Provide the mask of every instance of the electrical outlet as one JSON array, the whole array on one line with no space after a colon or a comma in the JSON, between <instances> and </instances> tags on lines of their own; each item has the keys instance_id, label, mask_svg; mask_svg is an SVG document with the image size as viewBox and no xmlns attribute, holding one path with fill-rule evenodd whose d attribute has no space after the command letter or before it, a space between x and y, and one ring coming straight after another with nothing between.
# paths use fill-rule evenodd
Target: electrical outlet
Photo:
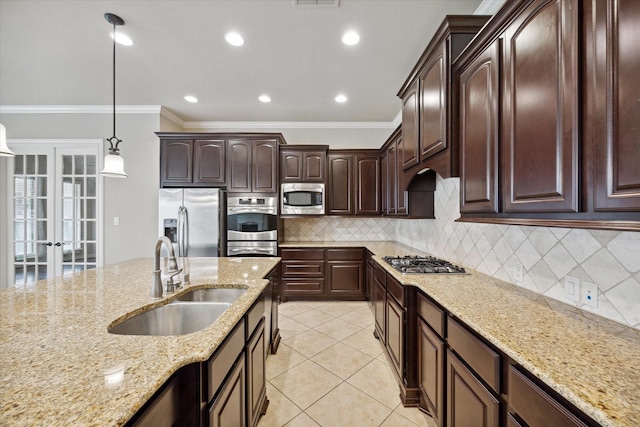
<instances>
[{"instance_id":1,"label":"electrical outlet","mask_svg":"<svg viewBox=\"0 0 640 427\"><path fill-rule=\"evenodd\" d=\"M113 217L113 225L115 226L119 226L120 224L120 218L116 216L117 217Z\"/></svg>"},{"instance_id":2,"label":"electrical outlet","mask_svg":"<svg viewBox=\"0 0 640 427\"><path fill-rule=\"evenodd\" d=\"M521 283L523 280L524 271L524 267L522 263L517 263L515 264L515 268L514 281L517 283Z\"/></svg>"},{"instance_id":3,"label":"electrical outlet","mask_svg":"<svg viewBox=\"0 0 640 427\"><path fill-rule=\"evenodd\" d=\"M582 282L582 302L587 305L596 308L598 307L598 294L599 290L597 285L593 283L587 282Z\"/></svg>"},{"instance_id":4,"label":"electrical outlet","mask_svg":"<svg viewBox=\"0 0 640 427\"><path fill-rule=\"evenodd\" d=\"M580 279L575 277L569 276L565 276L564 281L564 286L565 296L566 298L576 302L580 302Z\"/></svg>"}]
</instances>

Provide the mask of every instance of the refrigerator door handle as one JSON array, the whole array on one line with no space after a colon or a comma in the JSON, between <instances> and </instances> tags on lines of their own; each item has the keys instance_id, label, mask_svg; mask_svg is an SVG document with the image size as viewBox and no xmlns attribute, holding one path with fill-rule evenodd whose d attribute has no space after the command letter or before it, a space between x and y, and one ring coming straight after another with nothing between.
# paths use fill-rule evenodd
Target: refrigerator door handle
<instances>
[{"instance_id":1,"label":"refrigerator door handle","mask_svg":"<svg viewBox=\"0 0 640 427\"><path fill-rule=\"evenodd\" d=\"M183 258L188 256L189 238L189 222L188 211L186 207L182 207L183 213L183 233L182 246L183 244L182 253Z\"/></svg>"},{"instance_id":2,"label":"refrigerator door handle","mask_svg":"<svg viewBox=\"0 0 640 427\"><path fill-rule=\"evenodd\" d=\"M182 205L178 210L177 238L177 243L178 257L184 257L184 223L185 221L184 208Z\"/></svg>"}]
</instances>

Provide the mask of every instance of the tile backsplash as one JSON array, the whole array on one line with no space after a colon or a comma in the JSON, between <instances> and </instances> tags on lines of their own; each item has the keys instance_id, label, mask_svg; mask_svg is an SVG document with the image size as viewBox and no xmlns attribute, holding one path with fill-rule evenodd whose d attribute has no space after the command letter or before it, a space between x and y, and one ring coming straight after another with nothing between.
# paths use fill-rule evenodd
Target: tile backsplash
<instances>
[{"instance_id":1,"label":"tile backsplash","mask_svg":"<svg viewBox=\"0 0 640 427\"><path fill-rule=\"evenodd\" d=\"M331 217L285 220L285 237L286 241L325 240L394 240L410 246L555 299L640 330L640 233L600 230L484 224L455 222L459 215L459 178L444 179L438 177L435 204L436 220L423 220ZM564 276L573 276L583 282L591 282L599 287L597 308L575 302L565 295ZM523 268L522 281L516 281L516 270L519 263Z\"/></svg>"}]
</instances>

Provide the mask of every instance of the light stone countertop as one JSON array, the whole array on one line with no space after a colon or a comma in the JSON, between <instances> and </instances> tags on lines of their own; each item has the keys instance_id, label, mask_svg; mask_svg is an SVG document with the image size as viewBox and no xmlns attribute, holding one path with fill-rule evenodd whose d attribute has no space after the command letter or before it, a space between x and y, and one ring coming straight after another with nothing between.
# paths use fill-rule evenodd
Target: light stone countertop
<instances>
[{"instance_id":1,"label":"light stone countertop","mask_svg":"<svg viewBox=\"0 0 640 427\"><path fill-rule=\"evenodd\" d=\"M616 426L640 427L640 331L617 323L549 298L472 270L470 275L452 275L402 274L391 267L380 258L387 255L425 255L421 251L393 242L291 242L279 245L283 247L365 247L375 254L374 259L403 284L417 287L515 361L537 376L553 389L603 426Z\"/></svg>"},{"instance_id":2,"label":"light stone countertop","mask_svg":"<svg viewBox=\"0 0 640 427\"><path fill-rule=\"evenodd\" d=\"M40 281L29 286L0 290L0 426L117 426L125 424L166 380L181 367L194 362L207 360L266 287L269 282L263 278L280 262L278 258L190 258L191 283L175 293L158 300L150 299L153 264L153 258L141 258L82 272L69 276ZM123 320L149 308L164 304L189 290L207 287L242 287L248 290L210 326L200 331L180 336L135 336L110 334L106 328L117 320ZM105 374L114 369L124 373L123 379L113 384L106 382Z\"/></svg>"}]
</instances>

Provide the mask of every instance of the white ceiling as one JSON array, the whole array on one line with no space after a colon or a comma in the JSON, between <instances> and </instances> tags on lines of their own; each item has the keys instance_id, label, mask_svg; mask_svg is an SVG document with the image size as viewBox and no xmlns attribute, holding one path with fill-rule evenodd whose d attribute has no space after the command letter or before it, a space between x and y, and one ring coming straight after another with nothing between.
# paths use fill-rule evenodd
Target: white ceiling
<instances>
[{"instance_id":1,"label":"white ceiling","mask_svg":"<svg viewBox=\"0 0 640 427\"><path fill-rule=\"evenodd\" d=\"M473 14L482 0L341 0L339 8L295 8L292 0L244 0L172 1L139 0L135 1L59 0L0 0L0 106L87 105L110 105L112 101L112 42L108 35L112 29L103 16L107 11L118 15L127 22L122 29L135 41L132 47L117 45L117 105L162 105L186 121L391 122L400 111L400 100L395 95L446 14ZM245 45L236 49L224 42L224 33L233 29L243 34ZM359 32L362 40L355 46L345 46L340 40L343 33L351 28ZM350 99L344 104L337 104L333 98L343 92ZM264 92L273 98L270 104L260 103L257 98ZM182 98L189 93L200 99L197 104L189 104Z\"/></svg>"}]
</instances>

